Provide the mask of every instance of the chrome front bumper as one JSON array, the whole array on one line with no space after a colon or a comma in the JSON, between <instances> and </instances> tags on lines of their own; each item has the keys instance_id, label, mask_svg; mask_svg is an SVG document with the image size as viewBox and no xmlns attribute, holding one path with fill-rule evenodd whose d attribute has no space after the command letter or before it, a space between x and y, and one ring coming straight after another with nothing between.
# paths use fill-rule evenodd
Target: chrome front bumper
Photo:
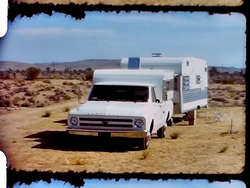
<instances>
[{"instance_id":1,"label":"chrome front bumper","mask_svg":"<svg viewBox=\"0 0 250 188\"><path fill-rule=\"evenodd\" d=\"M116 137L133 138L143 138L147 136L147 131L125 131L103 130L91 130L77 129L67 128L66 131L70 134L82 135L91 136L98 136L98 132L109 132L111 133L111 137Z\"/></svg>"}]
</instances>

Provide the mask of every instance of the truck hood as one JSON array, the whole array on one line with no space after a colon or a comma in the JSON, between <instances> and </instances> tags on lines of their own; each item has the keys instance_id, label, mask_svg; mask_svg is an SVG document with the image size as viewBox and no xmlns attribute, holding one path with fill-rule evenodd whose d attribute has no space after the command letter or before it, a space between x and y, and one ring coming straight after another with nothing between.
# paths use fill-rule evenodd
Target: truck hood
<instances>
[{"instance_id":1,"label":"truck hood","mask_svg":"<svg viewBox=\"0 0 250 188\"><path fill-rule=\"evenodd\" d=\"M79 114L86 115L117 115L136 116L140 116L149 111L152 110L151 103L144 103L124 102L120 102L94 101L87 101L78 108L71 111L70 114L76 114L81 115Z\"/></svg>"}]
</instances>

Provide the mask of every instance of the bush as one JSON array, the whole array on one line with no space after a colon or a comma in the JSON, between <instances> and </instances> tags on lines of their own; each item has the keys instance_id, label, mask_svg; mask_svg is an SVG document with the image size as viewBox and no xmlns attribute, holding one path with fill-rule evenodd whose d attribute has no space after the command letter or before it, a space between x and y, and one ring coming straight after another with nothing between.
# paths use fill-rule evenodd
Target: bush
<instances>
[{"instance_id":1,"label":"bush","mask_svg":"<svg viewBox=\"0 0 250 188\"><path fill-rule=\"evenodd\" d=\"M50 117L52 113L51 111L45 111L44 115L41 116L43 117Z\"/></svg>"},{"instance_id":2,"label":"bush","mask_svg":"<svg viewBox=\"0 0 250 188\"><path fill-rule=\"evenodd\" d=\"M70 111L70 107L64 107L62 111L65 112L69 112Z\"/></svg>"},{"instance_id":3,"label":"bush","mask_svg":"<svg viewBox=\"0 0 250 188\"><path fill-rule=\"evenodd\" d=\"M220 149L219 153L224 153L228 148L228 146L224 146L224 147Z\"/></svg>"},{"instance_id":4,"label":"bush","mask_svg":"<svg viewBox=\"0 0 250 188\"><path fill-rule=\"evenodd\" d=\"M49 79L45 79L44 81L43 79L43 83L52 84L50 80Z\"/></svg>"},{"instance_id":5,"label":"bush","mask_svg":"<svg viewBox=\"0 0 250 188\"><path fill-rule=\"evenodd\" d=\"M30 91L26 91L24 95L27 96L34 96L34 92Z\"/></svg>"},{"instance_id":6,"label":"bush","mask_svg":"<svg viewBox=\"0 0 250 188\"><path fill-rule=\"evenodd\" d=\"M93 80L93 76L94 72L91 68L87 68L85 71L85 78L86 82L88 80Z\"/></svg>"},{"instance_id":7,"label":"bush","mask_svg":"<svg viewBox=\"0 0 250 188\"><path fill-rule=\"evenodd\" d=\"M233 98L236 96L236 93L229 93L229 95L232 99Z\"/></svg>"},{"instance_id":8,"label":"bush","mask_svg":"<svg viewBox=\"0 0 250 188\"><path fill-rule=\"evenodd\" d=\"M212 100L219 102L226 102L224 103L231 102L226 99L227 98L217 97L212 97Z\"/></svg>"},{"instance_id":9,"label":"bush","mask_svg":"<svg viewBox=\"0 0 250 188\"><path fill-rule=\"evenodd\" d=\"M31 67L26 70L27 72L27 80L33 80L38 78L36 77L38 77L40 73L40 69L39 68Z\"/></svg>"},{"instance_id":10,"label":"bush","mask_svg":"<svg viewBox=\"0 0 250 188\"><path fill-rule=\"evenodd\" d=\"M143 151L142 154L142 159L146 159L149 155L149 150L147 149Z\"/></svg>"},{"instance_id":11,"label":"bush","mask_svg":"<svg viewBox=\"0 0 250 188\"><path fill-rule=\"evenodd\" d=\"M173 133L169 136L173 139L177 139L180 135L180 133L176 132Z\"/></svg>"},{"instance_id":12,"label":"bush","mask_svg":"<svg viewBox=\"0 0 250 188\"><path fill-rule=\"evenodd\" d=\"M64 100L70 100L72 98L68 95L64 95L66 96L63 96Z\"/></svg>"},{"instance_id":13,"label":"bush","mask_svg":"<svg viewBox=\"0 0 250 188\"><path fill-rule=\"evenodd\" d=\"M0 107L11 107L12 106L12 102L11 99L3 98L5 99L0 100Z\"/></svg>"},{"instance_id":14,"label":"bush","mask_svg":"<svg viewBox=\"0 0 250 188\"><path fill-rule=\"evenodd\" d=\"M68 83L69 82L65 81L64 80L63 85L68 85Z\"/></svg>"},{"instance_id":15,"label":"bush","mask_svg":"<svg viewBox=\"0 0 250 188\"><path fill-rule=\"evenodd\" d=\"M14 96L13 103L15 106L21 99L21 98L16 96L15 98Z\"/></svg>"},{"instance_id":16,"label":"bush","mask_svg":"<svg viewBox=\"0 0 250 188\"><path fill-rule=\"evenodd\" d=\"M84 159L77 157L70 157L66 159L66 164L75 165L85 165L85 163Z\"/></svg>"}]
</instances>

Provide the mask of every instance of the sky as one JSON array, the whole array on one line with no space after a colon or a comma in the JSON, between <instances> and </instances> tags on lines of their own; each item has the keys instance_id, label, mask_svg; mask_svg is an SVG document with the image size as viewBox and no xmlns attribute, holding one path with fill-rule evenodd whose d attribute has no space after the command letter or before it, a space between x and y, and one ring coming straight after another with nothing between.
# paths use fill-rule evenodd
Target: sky
<instances>
[{"instance_id":1,"label":"sky","mask_svg":"<svg viewBox=\"0 0 250 188\"><path fill-rule=\"evenodd\" d=\"M244 68L246 59L246 37L245 33L246 27L246 21L245 16L239 13L223 14L216 14L210 15L206 12L171 12L163 13L139 12L133 11L129 13L121 12L118 14L114 12L86 12L86 19L78 20L64 14L54 12L52 16L42 14L36 15L31 18L24 17L15 19L15 22L9 23L7 34L0 41L0 61L16 61L30 63L68 62L89 59L121 59L127 57L149 57L155 52L159 52L166 56L198 56L206 60L210 66L219 66Z\"/></svg>"},{"instance_id":2,"label":"sky","mask_svg":"<svg viewBox=\"0 0 250 188\"><path fill-rule=\"evenodd\" d=\"M125 180L121 179L117 182L114 180L106 180L90 179L86 179L84 186L80 187L82 188L128 188L126 187L133 188L142 188L157 187L180 188L246 188L245 184L241 181L237 180L231 180L231 182L225 181L227 182L219 182L217 181L210 183L206 180L176 180L172 179L168 180L139 180L139 181L135 179ZM46 182L42 181L34 182L33 183L29 185L23 184L19 185L19 183L15 184L13 188L50 188L55 187L70 188L74 188L74 186L68 183L61 181L56 180L52 180L50 184Z\"/></svg>"}]
</instances>

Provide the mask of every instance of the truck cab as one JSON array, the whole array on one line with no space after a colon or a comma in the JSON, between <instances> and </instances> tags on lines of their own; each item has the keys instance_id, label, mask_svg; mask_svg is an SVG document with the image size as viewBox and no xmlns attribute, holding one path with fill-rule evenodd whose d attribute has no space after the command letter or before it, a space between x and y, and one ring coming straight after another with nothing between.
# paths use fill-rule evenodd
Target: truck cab
<instances>
[{"instance_id":1,"label":"truck cab","mask_svg":"<svg viewBox=\"0 0 250 188\"><path fill-rule=\"evenodd\" d=\"M164 84L163 79L167 76L161 71L143 70L139 71L131 70L116 70L101 70L95 72L92 89L86 101L79 107L69 112L67 122L67 127L66 131L71 134L76 134L98 136L105 134L114 137L137 138L139 148L144 150L148 148L151 135L155 134L161 138L165 138L165 132L167 127L167 123L170 123L173 112L173 104L171 100L164 100L162 89ZM114 78L119 75L119 79L114 79Z\"/></svg>"}]
</instances>

